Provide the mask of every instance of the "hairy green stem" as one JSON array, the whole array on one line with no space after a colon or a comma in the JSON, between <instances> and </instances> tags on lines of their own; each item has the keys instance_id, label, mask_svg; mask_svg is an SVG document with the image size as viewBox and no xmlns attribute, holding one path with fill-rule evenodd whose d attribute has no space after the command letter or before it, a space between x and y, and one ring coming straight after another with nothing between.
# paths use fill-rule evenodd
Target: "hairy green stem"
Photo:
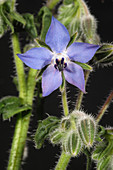
<instances>
[{"instance_id":1,"label":"hairy green stem","mask_svg":"<svg viewBox=\"0 0 113 170\"><path fill-rule=\"evenodd\" d=\"M81 91L79 91L79 92L76 103L75 109L78 110L80 109L83 97L83 94L85 94ZM90 72L91 71L86 70L84 75L85 77L85 86L86 86Z\"/></svg>"},{"instance_id":2,"label":"hairy green stem","mask_svg":"<svg viewBox=\"0 0 113 170\"><path fill-rule=\"evenodd\" d=\"M29 124L30 121L31 111L26 111L28 112L18 114L17 116L17 120L15 128L14 136L13 138L12 147L10 153L9 161L7 170L19 170L20 168L23 155L25 145L26 141ZM16 55L17 53L21 53L20 50L19 42L17 34L13 34L15 35L12 35L12 40L14 55L16 66L17 74L18 78L19 90L19 96L22 100L23 105L24 104L27 104L32 105L33 100L33 96L36 83L35 79L37 71L37 70L30 69L28 77L27 86L26 84L24 70L23 63Z\"/></svg>"},{"instance_id":3,"label":"hairy green stem","mask_svg":"<svg viewBox=\"0 0 113 170\"><path fill-rule=\"evenodd\" d=\"M25 77L24 68L22 60L20 60L16 54L21 53L20 48L20 46L18 36L15 32L12 36L12 43L14 56L16 67L17 76L18 80L19 90L19 96L21 99L23 104L24 103L26 102L24 101L22 100L25 100L26 96L26 82Z\"/></svg>"},{"instance_id":4,"label":"hairy green stem","mask_svg":"<svg viewBox=\"0 0 113 170\"><path fill-rule=\"evenodd\" d=\"M109 105L111 102L113 98L113 91L112 91L107 98L104 104L98 114L96 118L97 123L99 123L99 122L103 116L105 112L109 106Z\"/></svg>"},{"instance_id":5,"label":"hairy green stem","mask_svg":"<svg viewBox=\"0 0 113 170\"><path fill-rule=\"evenodd\" d=\"M33 100L34 90L36 84L36 80L37 70L30 68L28 76L27 89L27 104L32 105Z\"/></svg>"},{"instance_id":6,"label":"hairy green stem","mask_svg":"<svg viewBox=\"0 0 113 170\"><path fill-rule=\"evenodd\" d=\"M92 163L91 156L90 152L86 149L85 148L84 152L86 155L87 159L86 170L90 170L91 168Z\"/></svg>"},{"instance_id":7,"label":"hairy green stem","mask_svg":"<svg viewBox=\"0 0 113 170\"><path fill-rule=\"evenodd\" d=\"M62 104L63 104L64 115L67 116L69 114L68 103L67 102L66 86L64 81L64 87L63 87L63 91L61 91L61 94L62 94ZM64 80L65 81L65 80Z\"/></svg>"},{"instance_id":8,"label":"hairy green stem","mask_svg":"<svg viewBox=\"0 0 113 170\"><path fill-rule=\"evenodd\" d=\"M48 0L46 6L47 4L47 7L51 10L56 6L59 1L60 3L60 0Z\"/></svg>"},{"instance_id":9,"label":"hairy green stem","mask_svg":"<svg viewBox=\"0 0 113 170\"><path fill-rule=\"evenodd\" d=\"M62 152L62 153L56 167L55 166L55 170L66 170L67 167L71 158L72 157L64 152Z\"/></svg>"}]
</instances>

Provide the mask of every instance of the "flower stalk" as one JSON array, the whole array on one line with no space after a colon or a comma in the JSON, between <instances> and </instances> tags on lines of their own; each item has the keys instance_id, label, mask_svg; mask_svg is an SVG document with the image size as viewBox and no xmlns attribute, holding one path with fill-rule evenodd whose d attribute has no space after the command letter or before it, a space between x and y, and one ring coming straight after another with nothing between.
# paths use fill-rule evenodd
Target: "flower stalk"
<instances>
[{"instance_id":1,"label":"flower stalk","mask_svg":"<svg viewBox=\"0 0 113 170\"><path fill-rule=\"evenodd\" d=\"M81 91L79 91L79 92L76 103L75 109L78 110L80 109L83 97L84 93ZM86 70L84 75L85 77L85 88L86 86L90 72L91 71Z\"/></svg>"},{"instance_id":2,"label":"flower stalk","mask_svg":"<svg viewBox=\"0 0 113 170\"><path fill-rule=\"evenodd\" d=\"M66 86L64 81L64 88L63 91L61 93L62 94L62 104L63 104L64 115L67 116L69 112L69 109L68 109L68 103L67 102ZM65 81L65 80L64 80Z\"/></svg>"},{"instance_id":3,"label":"flower stalk","mask_svg":"<svg viewBox=\"0 0 113 170\"><path fill-rule=\"evenodd\" d=\"M98 114L96 118L97 123L99 123L99 122L102 118L105 112L109 106L109 105L111 102L113 98L113 90L109 95L101 109Z\"/></svg>"}]
</instances>

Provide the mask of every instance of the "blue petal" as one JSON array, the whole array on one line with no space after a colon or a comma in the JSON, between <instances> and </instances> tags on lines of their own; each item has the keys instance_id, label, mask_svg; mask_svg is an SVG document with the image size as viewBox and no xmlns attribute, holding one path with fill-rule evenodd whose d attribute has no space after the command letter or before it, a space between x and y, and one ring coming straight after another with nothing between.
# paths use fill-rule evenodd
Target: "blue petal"
<instances>
[{"instance_id":1,"label":"blue petal","mask_svg":"<svg viewBox=\"0 0 113 170\"><path fill-rule=\"evenodd\" d=\"M98 45L89 44L87 43L76 42L72 44L68 47L67 52L68 55L71 60L76 61L83 63L85 63L92 59L92 58L97 50L100 46Z\"/></svg>"},{"instance_id":2,"label":"blue petal","mask_svg":"<svg viewBox=\"0 0 113 170\"><path fill-rule=\"evenodd\" d=\"M34 69L40 69L47 65L51 63L51 60L53 56L52 57L52 52L47 49L43 47L38 47L40 48L33 48L29 50L23 54L17 54L18 57L28 66Z\"/></svg>"},{"instance_id":3,"label":"blue petal","mask_svg":"<svg viewBox=\"0 0 113 170\"><path fill-rule=\"evenodd\" d=\"M82 91L85 93L85 83L83 69L78 65L72 62L70 62L70 64L69 62L67 66L64 70L64 75L66 80L71 84L72 84L77 87Z\"/></svg>"},{"instance_id":4,"label":"blue petal","mask_svg":"<svg viewBox=\"0 0 113 170\"><path fill-rule=\"evenodd\" d=\"M65 26L61 24L58 20L53 17L52 18L51 24L46 35L46 39L45 40L46 44L50 46L52 50L58 53L59 53L66 49L66 47L70 39L70 37L68 31Z\"/></svg>"},{"instance_id":5,"label":"blue petal","mask_svg":"<svg viewBox=\"0 0 113 170\"><path fill-rule=\"evenodd\" d=\"M53 65L49 65L45 71L44 72L42 76L42 86L43 96L47 96L48 95L58 88L62 83L61 71L60 73L59 71L55 69Z\"/></svg>"}]
</instances>

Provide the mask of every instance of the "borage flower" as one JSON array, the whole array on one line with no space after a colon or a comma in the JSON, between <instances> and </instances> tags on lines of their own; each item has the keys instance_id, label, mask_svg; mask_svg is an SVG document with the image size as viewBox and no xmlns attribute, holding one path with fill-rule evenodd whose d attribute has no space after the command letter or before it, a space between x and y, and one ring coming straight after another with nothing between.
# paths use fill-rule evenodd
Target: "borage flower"
<instances>
[{"instance_id":1,"label":"borage flower","mask_svg":"<svg viewBox=\"0 0 113 170\"><path fill-rule=\"evenodd\" d=\"M49 49L42 47L33 48L22 54L17 54L20 59L28 66L34 69L41 69L47 65L48 65L47 69L43 72L42 79L42 86L43 96L47 96L48 95L58 88L62 83L62 72L63 72L65 79L71 84L72 84L77 87L82 91L85 92L85 84L84 75L82 67L72 61L75 61L83 63L84 63L88 62L94 55L96 51L99 47L98 45L89 44L87 43L76 42L72 43L68 48L67 46L70 40L70 37L68 31L65 27L65 26L61 24L58 20L53 17L52 18L51 24L46 35L45 42L51 49L50 51Z\"/></svg>"}]
</instances>

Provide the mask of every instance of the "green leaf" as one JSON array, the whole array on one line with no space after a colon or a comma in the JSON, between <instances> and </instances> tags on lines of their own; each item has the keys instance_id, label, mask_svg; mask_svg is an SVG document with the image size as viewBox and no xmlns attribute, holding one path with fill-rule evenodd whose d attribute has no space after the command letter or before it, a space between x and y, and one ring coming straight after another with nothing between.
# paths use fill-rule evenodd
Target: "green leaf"
<instances>
[{"instance_id":1,"label":"green leaf","mask_svg":"<svg viewBox=\"0 0 113 170\"><path fill-rule=\"evenodd\" d=\"M23 18L25 19L26 23L25 28L28 33L29 33L32 38L36 38L38 35L37 36L37 31L34 20L34 16L32 14L26 13L27 14L23 14Z\"/></svg>"},{"instance_id":2,"label":"green leaf","mask_svg":"<svg viewBox=\"0 0 113 170\"><path fill-rule=\"evenodd\" d=\"M52 14L49 9L45 6L44 7L43 6L39 12L38 16L41 17L42 17L42 26L41 35L40 36L42 41L46 41L45 40L46 35L51 23L51 20Z\"/></svg>"},{"instance_id":3,"label":"green leaf","mask_svg":"<svg viewBox=\"0 0 113 170\"><path fill-rule=\"evenodd\" d=\"M0 114L2 114L3 118L3 120L9 119L10 117L14 116L14 115L27 110L31 109L31 107L27 105L23 106L24 105L21 105L20 99L18 97L12 96L8 96L3 98L0 100Z\"/></svg>"},{"instance_id":4,"label":"green leaf","mask_svg":"<svg viewBox=\"0 0 113 170\"><path fill-rule=\"evenodd\" d=\"M15 12L12 12L9 14L12 19L13 17L13 20L15 20L21 23L25 26L26 22L22 15L14 11Z\"/></svg>"},{"instance_id":5,"label":"green leaf","mask_svg":"<svg viewBox=\"0 0 113 170\"><path fill-rule=\"evenodd\" d=\"M2 6L0 6L0 13L2 17L5 24L9 26L13 34L14 32L14 28L12 24L8 18L7 19L7 15L6 17L3 11Z\"/></svg>"},{"instance_id":6,"label":"green leaf","mask_svg":"<svg viewBox=\"0 0 113 170\"><path fill-rule=\"evenodd\" d=\"M85 63L81 63L76 61L73 62L81 66L83 69L92 71L92 67Z\"/></svg>"},{"instance_id":7,"label":"green leaf","mask_svg":"<svg viewBox=\"0 0 113 170\"><path fill-rule=\"evenodd\" d=\"M60 121L57 117L53 116L49 116L49 117L42 121L40 121L36 132L35 137L36 148L40 149L41 148L43 144L45 139L47 139L47 138L49 134L50 132L51 134L51 129L55 130L54 129L53 127L56 127L54 128L58 127Z\"/></svg>"}]
</instances>

